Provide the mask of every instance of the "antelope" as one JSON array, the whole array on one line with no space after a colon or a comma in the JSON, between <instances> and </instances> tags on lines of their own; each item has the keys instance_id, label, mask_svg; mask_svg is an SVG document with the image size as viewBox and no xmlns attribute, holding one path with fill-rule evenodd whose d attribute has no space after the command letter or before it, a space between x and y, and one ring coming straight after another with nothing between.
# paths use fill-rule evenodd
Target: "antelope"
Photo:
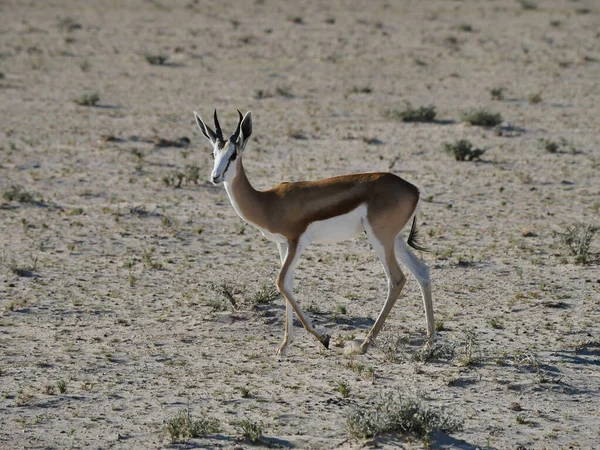
<instances>
[{"instance_id":1,"label":"antelope","mask_svg":"<svg viewBox=\"0 0 600 450\"><path fill-rule=\"evenodd\" d=\"M416 217L421 192L416 186L390 172L379 172L344 175L315 181L283 182L266 191L255 190L249 181L243 166L242 157L252 132L251 111L244 116L238 109L239 119L236 130L228 139L224 138L215 109L213 131L194 110L194 116L200 130L213 146L214 167L210 178L214 185L223 184L234 209L242 219L255 227L269 240L277 244L281 261L281 267L275 284L286 301L284 333L283 340L276 350L277 355L284 356L292 341L293 327L293 312L297 314L304 328L316 338L325 348L329 348L330 335L317 330L295 299L293 292L293 273L302 253L311 242L330 243L350 239L365 231L383 266L388 282L388 294L379 316L364 340L357 339L346 344L345 352L349 354L364 354L375 340L406 282L406 278L399 266L397 258L415 277L419 284L424 304L428 342L435 338L434 319L429 268L408 247L424 250L418 243ZM400 231L413 219L408 239L404 242Z\"/></svg>"}]
</instances>

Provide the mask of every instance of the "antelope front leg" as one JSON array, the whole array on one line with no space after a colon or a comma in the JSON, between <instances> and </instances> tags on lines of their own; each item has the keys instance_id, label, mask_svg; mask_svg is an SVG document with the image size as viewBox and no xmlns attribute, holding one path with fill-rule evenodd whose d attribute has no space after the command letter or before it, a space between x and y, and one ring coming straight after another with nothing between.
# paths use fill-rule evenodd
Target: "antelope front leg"
<instances>
[{"instance_id":1,"label":"antelope front leg","mask_svg":"<svg viewBox=\"0 0 600 450\"><path fill-rule=\"evenodd\" d=\"M283 340L276 350L276 354L279 355L285 356L287 349L292 342L293 336L293 308L290 302L286 300L286 309L285 316L284 335ZM277 244L280 256L282 267L285 261L287 253L288 248L287 244L283 243L279 243Z\"/></svg>"},{"instance_id":2,"label":"antelope front leg","mask_svg":"<svg viewBox=\"0 0 600 450\"><path fill-rule=\"evenodd\" d=\"M294 298L293 293L293 271L302 251L306 244L301 245L297 242L288 242L287 246L287 250L281 270L277 278L277 286L279 290L286 299L286 321L283 341L276 351L277 355L284 355L291 341L291 332L293 324L293 312L295 311L304 327L308 332L312 334L327 348L329 347L329 335L319 333L314 327Z\"/></svg>"}]
</instances>

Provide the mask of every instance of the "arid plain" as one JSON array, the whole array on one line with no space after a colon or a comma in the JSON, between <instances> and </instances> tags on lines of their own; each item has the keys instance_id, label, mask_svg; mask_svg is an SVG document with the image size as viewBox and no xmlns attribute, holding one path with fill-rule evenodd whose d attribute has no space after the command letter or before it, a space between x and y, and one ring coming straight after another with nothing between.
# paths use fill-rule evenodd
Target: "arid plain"
<instances>
[{"instance_id":1,"label":"arid plain","mask_svg":"<svg viewBox=\"0 0 600 450\"><path fill-rule=\"evenodd\" d=\"M79 2L2 0L0 10L0 448L249 448L248 429L263 432L254 448L403 448L592 449L600 443L600 304L599 235L594 236L585 265L577 262L559 235L577 223L600 226L600 9L594 1L230 1L150 0ZM376 345L366 356L344 356L343 342L366 334L383 304L387 287L382 267L365 237L339 244L309 246L296 272L296 297L318 326L333 335L331 349L325 350L295 322L295 340L285 360L273 354L283 335L284 301L272 292L279 265L278 248L236 215L223 188L208 183L213 162L208 145L194 124L193 109L207 119L217 107L226 134L237 125L237 109L253 112L254 131L243 159L253 186L264 190L282 181L317 179L346 173L390 170L421 187L423 198L419 219L422 241L432 251L418 254L430 266L439 339L432 349L424 349L425 321L418 285L411 276ZM418 399L434 411L444 411L462 423L462 431L433 433L428 443L412 434L385 433L368 442L348 432L348 416L393 392ZM173 444L173 422L182 411L217 422L220 431ZM485 151L478 161L458 161L443 148L462 139ZM469 125L463 115L474 107L502 116L497 126ZM402 112L409 107L435 107L435 119L426 123L402 121Z\"/></svg>"}]
</instances>

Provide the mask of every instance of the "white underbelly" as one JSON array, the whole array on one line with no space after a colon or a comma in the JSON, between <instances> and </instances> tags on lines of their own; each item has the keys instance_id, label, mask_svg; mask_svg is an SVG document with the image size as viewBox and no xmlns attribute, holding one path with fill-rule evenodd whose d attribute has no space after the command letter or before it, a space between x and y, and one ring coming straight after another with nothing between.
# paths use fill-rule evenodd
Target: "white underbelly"
<instances>
[{"instance_id":1,"label":"white underbelly","mask_svg":"<svg viewBox=\"0 0 600 450\"><path fill-rule=\"evenodd\" d=\"M366 219L367 206L363 204L348 213L328 219L314 222L308 226L303 236L310 242L321 243L333 243L357 237L361 232L365 231L364 222Z\"/></svg>"},{"instance_id":2,"label":"white underbelly","mask_svg":"<svg viewBox=\"0 0 600 450\"><path fill-rule=\"evenodd\" d=\"M257 227L266 239L267 239L272 242L279 243L287 243L287 240L285 236L281 234L277 233L272 233L266 229L259 227Z\"/></svg>"}]
</instances>

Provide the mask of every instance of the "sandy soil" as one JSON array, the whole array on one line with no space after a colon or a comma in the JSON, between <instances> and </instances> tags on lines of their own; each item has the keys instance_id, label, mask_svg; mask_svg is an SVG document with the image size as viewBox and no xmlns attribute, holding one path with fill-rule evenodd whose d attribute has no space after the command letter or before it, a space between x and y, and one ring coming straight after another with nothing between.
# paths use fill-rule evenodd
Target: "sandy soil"
<instances>
[{"instance_id":1,"label":"sandy soil","mask_svg":"<svg viewBox=\"0 0 600 450\"><path fill-rule=\"evenodd\" d=\"M354 408L368 408L379 393L394 391L421 396L430 407L448 410L464 423L463 431L433 437L433 448L598 448L599 436L600 277L597 262L578 266L552 233L576 222L599 225L600 187L600 10L596 1L538 1L535 10L514 1L297 1L94 1L0 1L0 188L4 194L15 184L34 195L34 202L0 201L0 448L162 448L172 445L165 426L182 410L219 420L222 432L188 441L188 447L248 447L234 422L245 419L262 424L264 437L257 447L358 448L365 446L419 448L425 444L411 436L387 435L370 444L349 438L345 415ZM366 356L347 358L343 353L342 341L366 334L383 303L386 285L382 269L365 237L336 245L309 247L296 273L296 295L320 328L329 330L336 344L327 352L296 323L295 341L286 360L273 355L283 333L283 300L255 306L261 287L273 285L278 269L278 249L237 217L223 189L207 183L212 164L207 143L193 124L192 109L207 117L218 107L225 132L234 130L238 109L253 111L254 133L243 160L253 185L264 189L284 180L315 179L345 173L392 170L420 186L425 197L420 216L423 239L433 252L420 254L432 270L436 318L441 324L439 348L455 348L455 357L423 362L416 360L426 331L418 286L411 277L375 348ZM406 123L386 117L385 111L404 109L406 101L415 106L436 105L437 123ZM443 143L460 139L488 149L481 162L457 162L443 151ZM461 123L460 115L473 106L503 114L502 126L493 130ZM76 104L86 92L99 94L96 107ZM238 306L234 308L218 290L226 282ZM542 138L560 143L553 154L539 145ZM468 342L473 346L471 365L462 364ZM164 65L149 64L151 55L168 57ZM504 88L502 101L491 99L492 88ZM187 173L180 188L172 186L178 172ZM340 382L350 387L347 397L340 395ZM591 252L600 252L597 235Z\"/></svg>"}]
</instances>

